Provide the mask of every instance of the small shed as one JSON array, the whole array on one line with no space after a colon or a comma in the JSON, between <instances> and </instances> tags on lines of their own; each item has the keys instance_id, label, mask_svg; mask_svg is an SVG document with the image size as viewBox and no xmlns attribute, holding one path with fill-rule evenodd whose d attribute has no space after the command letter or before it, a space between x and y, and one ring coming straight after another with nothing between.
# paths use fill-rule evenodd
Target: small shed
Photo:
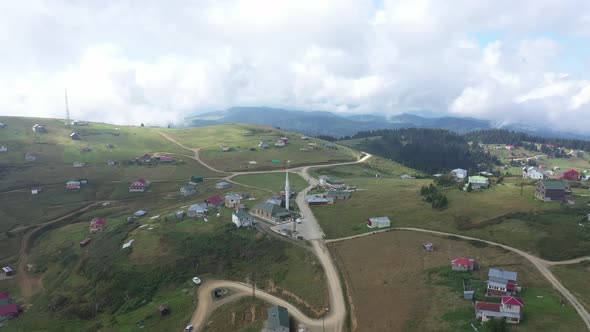
<instances>
[{"instance_id":1,"label":"small shed","mask_svg":"<svg viewBox=\"0 0 590 332\"><path fill-rule=\"evenodd\" d=\"M159 311L160 316L165 316L170 314L170 310L169 307L163 304L161 304L157 307L158 313Z\"/></svg>"},{"instance_id":2,"label":"small shed","mask_svg":"<svg viewBox=\"0 0 590 332\"><path fill-rule=\"evenodd\" d=\"M424 242L426 243L422 243L423 248L427 251L432 251L434 250L434 246L433 244L429 242Z\"/></svg>"},{"instance_id":3,"label":"small shed","mask_svg":"<svg viewBox=\"0 0 590 332\"><path fill-rule=\"evenodd\" d=\"M7 266L5 267L3 267L2 270L5 276L10 276L14 275L14 273L13 269Z\"/></svg>"},{"instance_id":4,"label":"small shed","mask_svg":"<svg viewBox=\"0 0 590 332\"><path fill-rule=\"evenodd\" d=\"M204 178L201 176L191 176L189 181L191 184L195 184L200 183L204 181Z\"/></svg>"},{"instance_id":5,"label":"small shed","mask_svg":"<svg viewBox=\"0 0 590 332\"><path fill-rule=\"evenodd\" d=\"M113 166L117 163L113 160L107 160L107 165L109 166Z\"/></svg>"},{"instance_id":6,"label":"small shed","mask_svg":"<svg viewBox=\"0 0 590 332\"><path fill-rule=\"evenodd\" d=\"M367 222L367 227L372 228L381 228L390 227L391 223L390 219L389 218L385 216L386 217L373 217L368 219Z\"/></svg>"},{"instance_id":7,"label":"small shed","mask_svg":"<svg viewBox=\"0 0 590 332\"><path fill-rule=\"evenodd\" d=\"M215 187L218 189L226 189L231 187L233 185L230 183L225 181L221 181L221 182L216 183Z\"/></svg>"},{"instance_id":8,"label":"small shed","mask_svg":"<svg viewBox=\"0 0 590 332\"><path fill-rule=\"evenodd\" d=\"M85 247L90 243L92 239L89 237L86 238L79 243L80 248L84 248Z\"/></svg>"},{"instance_id":9,"label":"small shed","mask_svg":"<svg viewBox=\"0 0 590 332\"><path fill-rule=\"evenodd\" d=\"M42 190L42 188L40 187L31 187L31 194L34 195L39 194Z\"/></svg>"},{"instance_id":10,"label":"small shed","mask_svg":"<svg viewBox=\"0 0 590 332\"><path fill-rule=\"evenodd\" d=\"M80 140L80 138L79 134L78 134L74 132L70 134L70 138L73 140Z\"/></svg>"},{"instance_id":11,"label":"small shed","mask_svg":"<svg viewBox=\"0 0 590 332\"><path fill-rule=\"evenodd\" d=\"M134 216L140 218L146 216L148 212L146 211L148 210L139 210L134 213Z\"/></svg>"}]
</instances>

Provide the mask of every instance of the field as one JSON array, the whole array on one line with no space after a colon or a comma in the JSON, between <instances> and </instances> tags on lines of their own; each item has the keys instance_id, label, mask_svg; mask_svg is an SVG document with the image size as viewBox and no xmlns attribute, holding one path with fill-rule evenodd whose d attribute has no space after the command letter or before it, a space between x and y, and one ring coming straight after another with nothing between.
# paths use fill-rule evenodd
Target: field
<instances>
[{"instance_id":1,"label":"field","mask_svg":"<svg viewBox=\"0 0 590 332\"><path fill-rule=\"evenodd\" d=\"M244 332L257 332L261 331L267 317L267 313L268 305L262 301L248 297L249 298L243 298L234 303L225 305L216 310L209 319L210 323L207 326L204 331L211 332L223 332L227 331Z\"/></svg>"},{"instance_id":2,"label":"field","mask_svg":"<svg viewBox=\"0 0 590 332\"><path fill-rule=\"evenodd\" d=\"M510 329L516 331L580 331L584 329L583 323L573 308L567 305L561 306L560 297L534 267L522 258L506 251L470 242L404 231L393 231L332 244L331 249L342 266L351 290L355 311L353 318L360 331L368 330L381 331L473 331L469 324L475 322L472 303L462 298L462 277L486 280L488 267L497 267L518 272L518 281L523 287L522 297L525 303L525 320L517 327ZM450 259L458 256L473 257L479 262L481 269L471 274L450 272ZM421 242L433 242L436 251L426 253L421 246Z\"/></svg>"},{"instance_id":3,"label":"field","mask_svg":"<svg viewBox=\"0 0 590 332\"><path fill-rule=\"evenodd\" d=\"M503 184L478 192L469 193L456 189L445 190L449 203L448 209L440 210L432 209L430 204L422 201L419 191L422 186L430 184L430 180L413 179L405 180L394 178L376 178L366 174L363 167L355 165L321 169L316 171L337 177L358 188L349 201L338 201L332 205L311 207L328 238L337 238L372 231L365 226L368 217L387 216L392 220L392 227L418 227L463 234L486 239L510 245L537 254L547 259L560 260L590 254L590 231L585 227L579 227L578 223L585 214L590 212L585 205L589 197L578 197L578 205L572 208L562 207L556 203L544 203L532 198L534 190L532 185L523 185L521 194L520 179L505 179Z\"/></svg>"},{"instance_id":4,"label":"field","mask_svg":"<svg viewBox=\"0 0 590 332\"><path fill-rule=\"evenodd\" d=\"M301 135L286 132L270 127L243 125L230 125L216 126L175 130L167 130L165 133L184 145L191 148L202 148L200 154L203 160L215 168L226 171L264 170L284 168L285 162L290 159L292 166L341 161L354 161L360 154L346 147L334 145L333 149L325 146L328 142L313 138L302 140ZM275 147L274 143L281 137L287 137L290 141L285 147ZM258 147L261 141L268 143L269 147L265 149ZM220 150L220 146L227 146L231 149L226 152ZM281 162L272 162L277 159Z\"/></svg>"},{"instance_id":5,"label":"field","mask_svg":"<svg viewBox=\"0 0 590 332\"><path fill-rule=\"evenodd\" d=\"M285 173L268 173L266 174L258 174L242 175L234 177L233 181L243 184L266 189L276 193L278 193L284 189L285 181ZM291 190L296 191L300 191L308 186L307 182L297 174L291 173L289 175L289 179Z\"/></svg>"},{"instance_id":6,"label":"field","mask_svg":"<svg viewBox=\"0 0 590 332\"><path fill-rule=\"evenodd\" d=\"M576 296L581 303L585 306L587 310L590 310L590 283L588 277L590 269L590 262L586 261L578 264L563 265L553 266L551 269L554 274L571 293Z\"/></svg>"}]
</instances>

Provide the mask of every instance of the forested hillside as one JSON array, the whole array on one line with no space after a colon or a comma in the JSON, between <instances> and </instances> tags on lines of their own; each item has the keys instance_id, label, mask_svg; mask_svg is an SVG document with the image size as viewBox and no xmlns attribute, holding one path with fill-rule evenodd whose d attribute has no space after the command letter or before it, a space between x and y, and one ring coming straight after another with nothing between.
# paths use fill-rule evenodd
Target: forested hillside
<instances>
[{"instance_id":1,"label":"forested hillside","mask_svg":"<svg viewBox=\"0 0 590 332\"><path fill-rule=\"evenodd\" d=\"M486 144L509 144L522 146L526 144L526 142L531 143L548 144L558 146L562 146L571 149L583 150L590 152L590 141L574 139L552 138L530 135L525 133L512 131L503 129L490 129L486 130L480 130L469 132L464 135L467 140L472 141L477 141Z\"/></svg>"},{"instance_id":2,"label":"forested hillside","mask_svg":"<svg viewBox=\"0 0 590 332\"><path fill-rule=\"evenodd\" d=\"M456 168L462 168L474 171L481 170L487 170L500 163L497 158L486 153L477 144L470 144L466 137L450 131L441 129L431 129L407 128L407 129L364 131L360 132L353 136L356 141L356 147L364 151L396 161L408 167L413 168L429 173L443 172Z\"/></svg>"}]
</instances>

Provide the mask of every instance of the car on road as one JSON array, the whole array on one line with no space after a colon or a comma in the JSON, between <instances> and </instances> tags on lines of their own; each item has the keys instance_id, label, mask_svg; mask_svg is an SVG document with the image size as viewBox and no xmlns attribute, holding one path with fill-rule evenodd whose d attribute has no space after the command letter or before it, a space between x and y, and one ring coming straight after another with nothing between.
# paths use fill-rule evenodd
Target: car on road
<instances>
[{"instance_id":1,"label":"car on road","mask_svg":"<svg viewBox=\"0 0 590 332\"><path fill-rule=\"evenodd\" d=\"M186 326L184 331L187 332L191 332L193 331L193 327L192 325L188 325Z\"/></svg>"},{"instance_id":2,"label":"car on road","mask_svg":"<svg viewBox=\"0 0 590 332\"><path fill-rule=\"evenodd\" d=\"M301 224L303 220L303 218L297 218L296 221L298 224Z\"/></svg>"},{"instance_id":3,"label":"car on road","mask_svg":"<svg viewBox=\"0 0 590 332\"><path fill-rule=\"evenodd\" d=\"M198 277L196 276L192 278L192 280L196 285L200 285L201 283L201 279Z\"/></svg>"}]
</instances>

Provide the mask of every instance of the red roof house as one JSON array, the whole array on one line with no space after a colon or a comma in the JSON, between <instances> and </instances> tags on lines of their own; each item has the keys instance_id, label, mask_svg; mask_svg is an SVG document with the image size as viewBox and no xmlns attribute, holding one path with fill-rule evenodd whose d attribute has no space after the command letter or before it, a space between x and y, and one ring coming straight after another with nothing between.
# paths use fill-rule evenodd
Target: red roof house
<instances>
[{"instance_id":1,"label":"red roof house","mask_svg":"<svg viewBox=\"0 0 590 332\"><path fill-rule=\"evenodd\" d=\"M141 178L132 183L129 187L129 192L145 192L149 184L145 179Z\"/></svg>"},{"instance_id":2,"label":"red roof house","mask_svg":"<svg viewBox=\"0 0 590 332\"><path fill-rule=\"evenodd\" d=\"M220 196L214 196L205 200L205 201L208 205L209 206L218 206L225 202L224 201Z\"/></svg>"},{"instance_id":3,"label":"red roof house","mask_svg":"<svg viewBox=\"0 0 590 332\"><path fill-rule=\"evenodd\" d=\"M102 218L93 218L90 223L90 231L91 233L102 232L106 225L106 219Z\"/></svg>"},{"instance_id":4,"label":"red roof house","mask_svg":"<svg viewBox=\"0 0 590 332\"><path fill-rule=\"evenodd\" d=\"M523 300L517 297L502 297L502 304L507 305L517 306L522 307L524 306L524 304Z\"/></svg>"},{"instance_id":5,"label":"red roof house","mask_svg":"<svg viewBox=\"0 0 590 332\"><path fill-rule=\"evenodd\" d=\"M20 312L19 306L16 304L6 304L8 305L0 306L0 320L6 319L13 318L18 316Z\"/></svg>"},{"instance_id":6,"label":"red roof house","mask_svg":"<svg viewBox=\"0 0 590 332\"><path fill-rule=\"evenodd\" d=\"M4 300L10 298L10 294L5 292L0 292L0 300Z\"/></svg>"},{"instance_id":7,"label":"red roof house","mask_svg":"<svg viewBox=\"0 0 590 332\"><path fill-rule=\"evenodd\" d=\"M565 180L578 181L580 177L580 173L574 169L570 169L563 172L560 177Z\"/></svg>"},{"instance_id":8,"label":"red roof house","mask_svg":"<svg viewBox=\"0 0 590 332\"><path fill-rule=\"evenodd\" d=\"M474 270L476 265L474 259L470 258L458 257L460 258L456 258L451 261L452 269L452 270L457 271L472 271Z\"/></svg>"}]
</instances>

